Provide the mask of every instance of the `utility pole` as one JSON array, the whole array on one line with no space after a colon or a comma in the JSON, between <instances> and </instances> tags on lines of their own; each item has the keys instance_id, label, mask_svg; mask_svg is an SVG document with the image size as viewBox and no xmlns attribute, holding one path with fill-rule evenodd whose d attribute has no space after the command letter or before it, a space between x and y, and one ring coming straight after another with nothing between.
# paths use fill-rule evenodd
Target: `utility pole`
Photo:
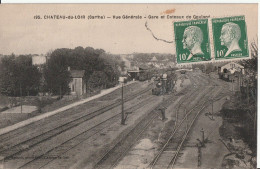
<instances>
[{"instance_id":1,"label":"utility pole","mask_svg":"<svg viewBox=\"0 0 260 169\"><path fill-rule=\"evenodd\" d=\"M187 109L185 107L185 116L187 123L186 128L186 132L188 132L188 122L187 113Z\"/></svg>"},{"instance_id":2,"label":"utility pole","mask_svg":"<svg viewBox=\"0 0 260 169\"><path fill-rule=\"evenodd\" d=\"M22 112L22 94L21 81L20 82L20 100L21 110L21 114Z\"/></svg>"},{"instance_id":3,"label":"utility pole","mask_svg":"<svg viewBox=\"0 0 260 169\"><path fill-rule=\"evenodd\" d=\"M231 80L232 86L232 93L234 93L234 78L233 76Z\"/></svg>"},{"instance_id":4,"label":"utility pole","mask_svg":"<svg viewBox=\"0 0 260 169\"><path fill-rule=\"evenodd\" d=\"M60 89L59 91L60 93L60 99L61 99L61 84L59 89Z\"/></svg>"},{"instance_id":5,"label":"utility pole","mask_svg":"<svg viewBox=\"0 0 260 169\"><path fill-rule=\"evenodd\" d=\"M247 79L247 100L249 106L249 81L247 77L246 81Z\"/></svg>"},{"instance_id":6,"label":"utility pole","mask_svg":"<svg viewBox=\"0 0 260 169\"><path fill-rule=\"evenodd\" d=\"M175 127L178 121L178 111L176 111L175 116L176 114L175 121Z\"/></svg>"},{"instance_id":7,"label":"utility pole","mask_svg":"<svg viewBox=\"0 0 260 169\"><path fill-rule=\"evenodd\" d=\"M214 105L214 101L212 97L212 119L214 119L213 115L214 111L213 107Z\"/></svg>"},{"instance_id":8,"label":"utility pole","mask_svg":"<svg viewBox=\"0 0 260 169\"><path fill-rule=\"evenodd\" d=\"M244 76L245 75L241 74L241 78L240 81L241 79L240 90L240 94L241 92L240 97L241 102L243 97L242 94L243 92L244 94ZM241 91L241 89L242 89L242 90Z\"/></svg>"},{"instance_id":9,"label":"utility pole","mask_svg":"<svg viewBox=\"0 0 260 169\"><path fill-rule=\"evenodd\" d=\"M202 135L202 142L201 140L202 144L202 147L206 146L205 145L205 139L204 132L203 128L201 129Z\"/></svg>"},{"instance_id":10,"label":"utility pole","mask_svg":"<svg viewBox=\"0 0 260 169\"><path fill-rule=\"evenodd\" d=\"M124 125L125 125L125 120L124 109L124 105L123 92L124 83L122 81L122 96L121 101L122 105L121 118L121 124Z\"/></svg>"},{"instance_id":11,"label":"utility pole","mask_svg":"<svg viewBox=\"0 0 260 169\"><path fill-rule=\"evenodd\" d=\"M241 92L241 73L240 71L238 78L239 83L238 84L239 92Z\"/></svg>"},{"instance_id":12,"label":"utility pole","mask_svg":"<svg viewBox=\"0 0 260 169\"><path fill-rule=\"evenodd\" d=\"M201 146L198 142L197 146L198 150L198 165L196 166L200 167L201 165Z\"/></svg>"}]
</instances>

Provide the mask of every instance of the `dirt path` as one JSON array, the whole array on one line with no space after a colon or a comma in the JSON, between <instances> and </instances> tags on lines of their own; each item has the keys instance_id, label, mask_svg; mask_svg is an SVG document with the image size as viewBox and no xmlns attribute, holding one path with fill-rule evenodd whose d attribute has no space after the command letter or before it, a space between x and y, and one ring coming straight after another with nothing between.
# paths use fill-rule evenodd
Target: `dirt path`
<instances>
[{"instance_id":1,"label":"dirt path","mask_svg":"<svg viewBox=\"0 0 260 169\"><path fill-rule=\"evenodd\" d=\"M12 112L18 114L18 117L16 117L11 113L7 113L12 115L8 118L5 113L0 113L0 122L1 122L3 118L4 120L5 121L9 119L9 124L4 123L4 122L0 123L0 135L7 133L16 129L18 129L25 126L38 121L49 117L65 111L75 107L89 102L107 95L113 92L121 87L119 84L118 86L108 89L104 90L99 94L93 96L76 102L70 104L59 108L55 110L43 113L34 117L31 117L27 115L23 116L19 115L20 114L15 112L17 111L18 113L20 109L21 108L17 107L6 111L14 111ZM130 82L126 85L130 85L134 83L136 82ZM24 108L25 110L22 111L29 111L30 110L26 110L25 107Z\"/></svg>"}]
</instances>

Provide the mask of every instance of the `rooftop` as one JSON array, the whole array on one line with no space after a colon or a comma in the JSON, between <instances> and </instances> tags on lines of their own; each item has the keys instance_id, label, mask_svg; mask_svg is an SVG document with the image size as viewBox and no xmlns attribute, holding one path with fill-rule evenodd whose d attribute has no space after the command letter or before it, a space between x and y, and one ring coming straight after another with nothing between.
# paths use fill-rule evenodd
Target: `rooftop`
<instances>
[{"instance_id":1,"label":"rooftop","mask_svg":"<svg viewBox=\"0 0 260 169\"><path fill-rule=\"evenodd\" d=\"M158 61L156 57L154 55L153 58L152 57L151 62L157 62Z\"/></svg>"}]
</instances>

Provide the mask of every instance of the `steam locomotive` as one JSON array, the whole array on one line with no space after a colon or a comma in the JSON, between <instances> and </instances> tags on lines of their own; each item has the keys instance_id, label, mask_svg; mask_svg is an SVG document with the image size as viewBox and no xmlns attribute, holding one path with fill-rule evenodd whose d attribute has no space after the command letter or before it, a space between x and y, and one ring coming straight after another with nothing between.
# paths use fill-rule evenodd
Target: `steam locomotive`
<instances>
[{"instance_id":1,"label":"steam locomotive","mask_svg":"<svg viewBox=\"0 0 260 169\"><path fill-rule=\"evenodd\" d=\"M166 94L172 92L173 92L174 87L176 82L176 78L174 74L167 75L166 73L163 74L155 78L154 81L156 84L154 88L152 90L152 94L155 95L159 96L160 95Z\"/></svg>"}]
</instances>

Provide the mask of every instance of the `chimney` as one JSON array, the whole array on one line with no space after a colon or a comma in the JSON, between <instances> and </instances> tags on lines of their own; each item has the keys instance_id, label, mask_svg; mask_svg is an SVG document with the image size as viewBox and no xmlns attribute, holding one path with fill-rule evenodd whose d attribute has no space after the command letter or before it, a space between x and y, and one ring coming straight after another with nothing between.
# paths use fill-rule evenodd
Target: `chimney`
<instances>
[{"instance_id":1,"label":"chimney","mask_svg":"<svg viewBox=\"0 0 260 169\"><path fill-rule=\"evenodd\" d=\"M70 71L70 67L68 67L68 71Z\"/></svg>"}]
</instances>

